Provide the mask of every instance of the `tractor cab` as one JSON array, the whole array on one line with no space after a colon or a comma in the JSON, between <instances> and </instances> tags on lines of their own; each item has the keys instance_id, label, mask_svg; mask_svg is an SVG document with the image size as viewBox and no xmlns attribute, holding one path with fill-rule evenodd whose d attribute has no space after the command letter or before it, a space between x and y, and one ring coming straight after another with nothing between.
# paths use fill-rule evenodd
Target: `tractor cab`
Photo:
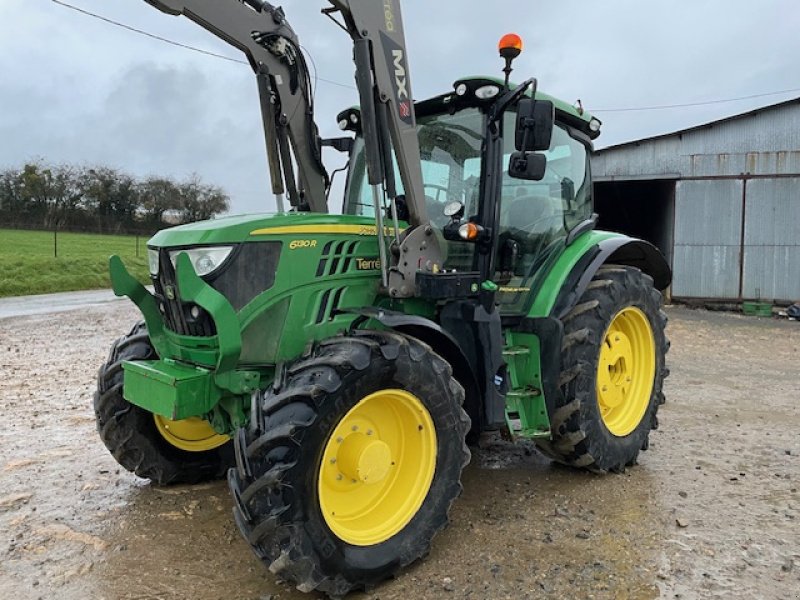
<instances>
[{"instance_id":1,"label":"tractor cab","mask_svg":"<svg viewBox=\"0 0 800 600\"><path fill-rule=\"evenodd\" d=\"M506 314L524 314L546 274L552 258L560 256L573 239L594 226L590 164L591 140L599 135L599 121L552 97L537 92L536 99L554 103L556 118L548 150L542 152L547 164L541 179L529 180L511 177L509 169L515 146L516 112L509 109L502 118L503 138L503 171L499 208L499 222L492 280L498 285L497 296L501 311ZM456 217L475 222L481 206L481 179L485 171L482 161L482 151L493 101L502 92L501 81L487 78L471 78L457 81L452 92L419 102L415 105L426 209L440 242L446 271L468 272L477 270L477 254L483 250L479 244L446 236L445 231ZM358 109L351 109L340 114L339 120L343 128L356 133L343 207L343 214L375 217L375 208L366 173L364 142L360 134ZM395 161L400 197L404 193Z\"/></svg>"}]
</instances>

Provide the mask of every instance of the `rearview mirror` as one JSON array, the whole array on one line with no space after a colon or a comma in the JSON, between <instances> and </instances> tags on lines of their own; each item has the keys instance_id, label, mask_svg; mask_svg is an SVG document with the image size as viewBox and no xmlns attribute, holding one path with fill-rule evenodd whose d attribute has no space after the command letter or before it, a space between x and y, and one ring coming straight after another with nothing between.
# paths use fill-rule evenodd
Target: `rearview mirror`
<instances>
[{"instance_id":1,"label":"rearview mirror","mask_svg":"<svg viewBox=\"0 0 800 600\"><path fill-rule=\"evenodd\" d=\"M523 98L518 102L515 138L516 149L521 152L533 152L549 150L555 119L554 105L551 101L537 100L530 98Z\"/></svg>"},{"instance_id":2,"label":"rearview mirror","mask_svg":"<svg viewBox=\"0 0 800 600\"><path fill-rule=\"evenodd\" d=\"M544 177L546 170L547 160L545 155L533 152L516 152L511 154L509 166L509 176L513 178L535 181L540 181Z\"/></svg>"}]
</instances>

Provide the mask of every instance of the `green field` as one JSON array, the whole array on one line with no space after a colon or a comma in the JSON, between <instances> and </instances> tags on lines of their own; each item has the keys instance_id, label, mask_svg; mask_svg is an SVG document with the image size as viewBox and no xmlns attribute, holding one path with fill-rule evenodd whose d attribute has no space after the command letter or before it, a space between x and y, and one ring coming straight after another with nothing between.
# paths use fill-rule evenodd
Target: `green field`
<instances>
[{"instance_id":1,"label":"green field","mask_svg":"<svg viewBox=\"0 0 800 600\"><path fill-rule=\"evenodd\" d=\"M133 275L149 284L146 250L147 237L139 237L139 251L136 257L136 236L120 236L66 233L60 232L57 237L57 257L54 256L54 236L52 232L0 229L0 297L93 289L111 288L108 273L108 257L113 254L119 254Z\"/></svg>"}]
</instances>

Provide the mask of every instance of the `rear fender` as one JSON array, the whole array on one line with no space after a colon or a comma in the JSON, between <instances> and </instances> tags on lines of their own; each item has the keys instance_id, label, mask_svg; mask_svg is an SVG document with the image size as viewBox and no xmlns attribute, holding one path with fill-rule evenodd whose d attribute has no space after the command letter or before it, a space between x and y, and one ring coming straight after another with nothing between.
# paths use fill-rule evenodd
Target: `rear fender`
<instances>
[{"instance_id":1,"label":"rear fender","mask_svg":"<svg viewBox=\"0 0 800 600\"><path fill-rule=\"evenodd\" d=\"M653 278L655 288L663 292L672 282L671 268L662 254L654 245L646 241L622 236L615 236L603 240L587 251L572 269L564 281L550 315L560 319L564 318L577 303L600 268L605 264L615 264L635 267Z\"/></svg>"}]
</instances>

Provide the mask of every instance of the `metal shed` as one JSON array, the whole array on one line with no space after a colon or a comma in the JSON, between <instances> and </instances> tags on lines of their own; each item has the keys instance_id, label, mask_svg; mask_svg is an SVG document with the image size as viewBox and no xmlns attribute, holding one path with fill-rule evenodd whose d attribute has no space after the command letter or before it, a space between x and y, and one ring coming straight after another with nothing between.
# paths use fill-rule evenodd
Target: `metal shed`
<instances>
[{"instance_id":1,"label":"metal shed","mask_svg":"<svg viewBox=\"0 0 800 600\"><path fill-rule=\"evenodd\" d=\"M674 268L672 293L673 298L723 300L763 299L789 303L800 299L800 98L791 100L681 131L604 148L596 152L593 161L596 205L601 227L646 238L660 247Z\"/></svg>"}]
</instances>

